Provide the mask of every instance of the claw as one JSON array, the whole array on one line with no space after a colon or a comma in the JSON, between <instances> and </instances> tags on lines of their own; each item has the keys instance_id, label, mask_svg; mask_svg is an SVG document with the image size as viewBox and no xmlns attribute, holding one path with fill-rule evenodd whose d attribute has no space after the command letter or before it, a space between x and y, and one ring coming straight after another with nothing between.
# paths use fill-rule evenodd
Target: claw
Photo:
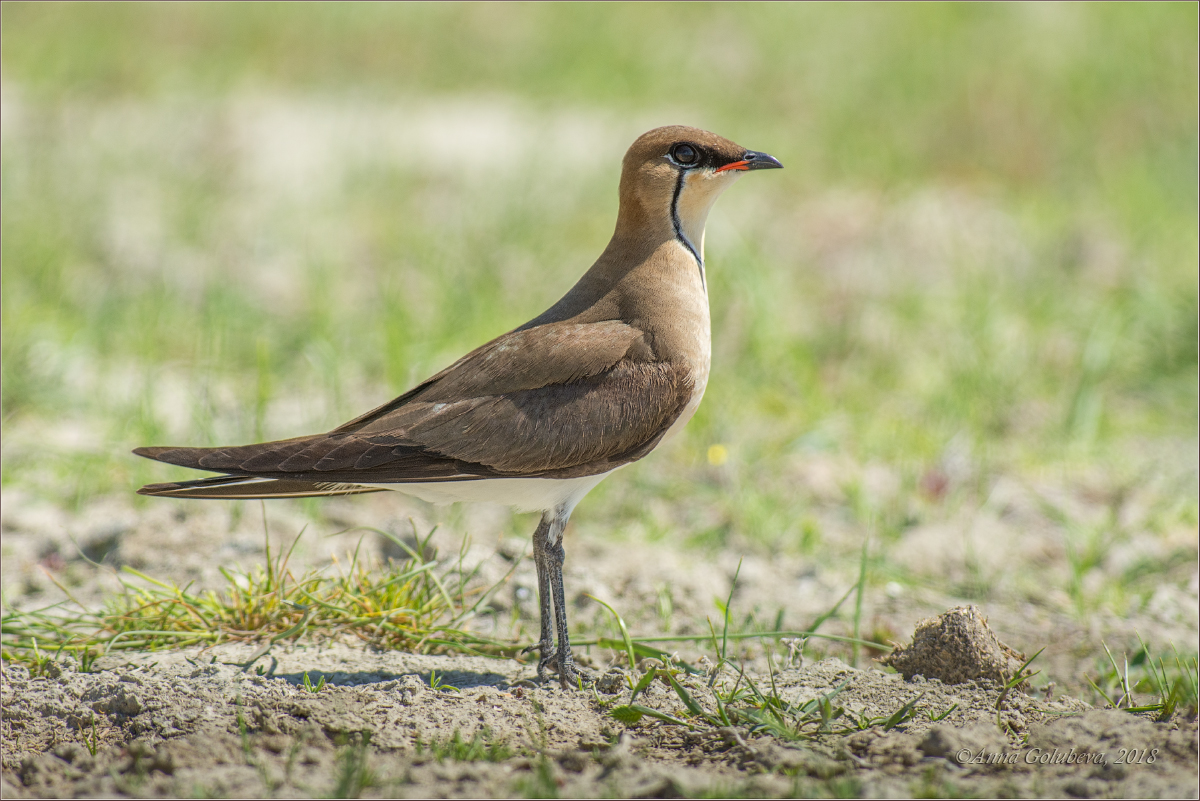
<instances>
[{"instance_id":1,"label":"claw","mask_svg":"<svg viewBox=\"0 0 1200 801\"><path fill-rule=\"evenodd\" d=\"M595 679L591 673L579 667L568 652L565 660L560 660L561 652L555 656L554 662L559 678L560 686L564 689L579 689L581 684L592 684Z\"/></svg>"},{"instance_id":2,"label":"claw","mask_svg":"<svg viewBox=\"0 0 1200 801\"><path fill-rule=\"evenodd\" d=\"M539 662L538 669L538 679L541 683L547 681L547 670L558 672L557 659L557 655L548 659L543 659Z\"/></svg>"},{"instance_id":3,"label":"claw","mask_svg":"<svg viewBox=\"0 0 1200 801\"><path fill-rule=\"evenodd\" d=\"M549 681L548 672L557 673L560 686L564 689L578 689L581 680L585 683L589 683L593 680L591 675L581 669L569 655L563 660L561 650L555 649L550 654L539 661L537 674L539 683Z\"/></svg>"}]
</instances>

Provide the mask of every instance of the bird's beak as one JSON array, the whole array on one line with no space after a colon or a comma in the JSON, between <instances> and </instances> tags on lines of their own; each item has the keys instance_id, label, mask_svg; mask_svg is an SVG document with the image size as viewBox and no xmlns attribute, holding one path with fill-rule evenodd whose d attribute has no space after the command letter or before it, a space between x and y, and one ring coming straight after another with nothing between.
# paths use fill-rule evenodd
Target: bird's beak
<instances>
[{"instance_id":1,"label":"bird's beak","mask_svg":"<svg viewBox=\"0 0 1200 801\"><path fill-rule=\"evenodd\" d=\"M747 150L741 160L730 163L718 168L715 172L719 173L732 170L741 171L782 168L784 166L776 158L765 153Z\"/></svg>"}]
</instances>

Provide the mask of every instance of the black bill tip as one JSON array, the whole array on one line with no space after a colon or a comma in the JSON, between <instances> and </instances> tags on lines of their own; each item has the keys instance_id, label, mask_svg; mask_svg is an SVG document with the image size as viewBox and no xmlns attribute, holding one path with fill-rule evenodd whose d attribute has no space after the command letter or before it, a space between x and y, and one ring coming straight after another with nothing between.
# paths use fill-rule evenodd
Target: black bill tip
<instances>
[{"instance_id":1,"label":"black bill tip","mask_svg":"<svg viewBox=\"0 0 1200 801\"><path fill-rule=\"evenodd\" d=\"M782 163L774 157L766 153L747 150L743 156L743 159L746 164L745 169L749 170L772 169L778 169L783 167Z\"/></svg>"}]
</instances>

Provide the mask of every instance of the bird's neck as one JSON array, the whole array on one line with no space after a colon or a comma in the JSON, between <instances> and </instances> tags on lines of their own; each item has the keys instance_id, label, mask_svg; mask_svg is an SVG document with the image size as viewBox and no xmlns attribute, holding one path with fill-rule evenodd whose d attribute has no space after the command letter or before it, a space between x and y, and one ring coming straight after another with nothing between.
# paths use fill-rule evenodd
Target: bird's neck
<instances>
[{"instance_id":1,"label":"bird's neck","mask_svg":"<svg viewBox=\"0 0 1200 801\"><path fill-rule=\"evenodd\" d=\"M560 301L524 327L562 321L591 322L619 319L646 332L658 358L683 360L707 374L709 347L709 309L703 258L704 228L709 211L722 186L696 183L690 178L681 179L673 190L665 186L654 192L622 190L616 229L607 247L590 269Z\"/></svg>"}]
</instances>

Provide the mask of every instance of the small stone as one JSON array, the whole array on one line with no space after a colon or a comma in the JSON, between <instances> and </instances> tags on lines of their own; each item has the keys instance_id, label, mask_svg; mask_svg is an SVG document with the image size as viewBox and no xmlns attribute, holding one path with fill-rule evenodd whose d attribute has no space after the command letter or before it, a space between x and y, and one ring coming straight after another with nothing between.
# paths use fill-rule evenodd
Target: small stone
<instances>
[{"instance_id":1,"label":"small stone","mask_svg":"<svg viewBox=\"0 0 1200 801\"><path fill-rule=\"evenodd\" d=\"M407 705L411 705L422 695L429 689L418 675L413 674L404 676L395 681L395 690L398 695L400 703Z\"/></svg>"},{"instance_id":2,"label":"small stone","mask_svg":"<svg viewBox=\"0 0 1200 801\"><path fill-rule=\"evenodd\" d=\"M629 674L625 669L618 667L612 667L597 679L595 686L598 692L604 693L610 695L619 693L630 687L628 678Z\"/></svg>"}]
</instances>

